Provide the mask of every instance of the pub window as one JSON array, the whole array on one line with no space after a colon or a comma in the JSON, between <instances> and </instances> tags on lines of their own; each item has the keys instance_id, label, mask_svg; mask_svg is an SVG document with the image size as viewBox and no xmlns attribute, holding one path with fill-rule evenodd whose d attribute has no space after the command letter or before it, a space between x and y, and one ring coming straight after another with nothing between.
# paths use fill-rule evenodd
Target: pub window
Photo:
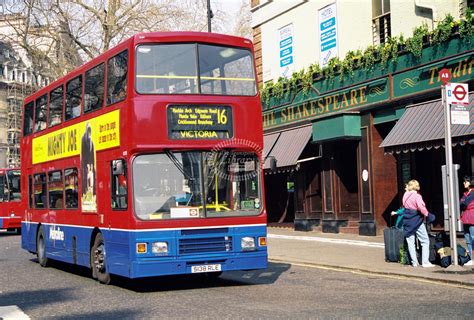
<instances>
[{"instance_id":1,"label":"pub window","mask_svg":"<svg viewBox=\"0 0 474 320\"><path fill-rule=\"evenodd\" d=\"M96 110L101 108L103 104L104 88L104 63L103 63L87 71L85 75L85 79L84 98L85 98L84 105L84 113Z\"/></svg>"},{"instance_id":2,"label":"pub window","mask_svg":"<svg viewBox=\"0 0 474 320\"><path fill-rule=\"evenodd\" d=\"M60 86L55 89L50 93L49 116L49 124L48 122L49 127L59 124L62 122L62 114L64 97L63 95L64 93L63 86Z\"/></svg>"},{"instance_id":3,"label":"pub window","mask_svg":"<svg viewBox=\"0 0 474 320\"><path fill-rule=\"evenodd\" d=\"M47 208L46 197L47 193L46 188L46 175L45 173L41 173L39 174L35 174L34 177L34 207L37 208Z\"/></svg>"},{"instance_id":4,"label":"pub window","mask_svg":"<svg viewBox=\"0 0 474 320\"><path fill-rule=\"evenodd\" d=\"M48 173L48 186L49 204L49 208L56 209L61 209L64 207L63 194L64 189L62 175L62 171L54 171Z\"/></svg>"},{"instance_id":5,"label":"pub window","mask_svg":"<svg viewBox=\"0 0 474 320\"><path fill-rule=\"evenodd\" d=\"M390 0L372 0L372 23L373 39L373 43L376 45L385 43L391 35L391 29L390 6Z\"/></svg>"},{"instance_id":6,"label":"pub window","mask_svg":"<svg viewBox=\"0 0 474 320\"><path fill-rule=\"evenodd\" d=\"M113 104L120 101L124 100L126 96L127 84L128 57L128 51L123 51L109 60L107 67L107 105Z\"/></svg>"},{"instance_id":7,"label":"pub window","mask_svg":"<svg viewBox=\"0 0 474 320\"><path fill-rule=\"evenodd\" d=\"M32 208L33 206L33 196L34 198L33 189L33 182L32 177L30 174L28 177L28 197L29 201L28 202L29 208Z\"/></svg>"},{"instance_id":8,"label":"pub window","mask_svg":"<svg viewBox=\"0 0 474 320\"><path fill-rule=\"evenodd\" d=\"M36 100L35 111L35 119L34 132L38 132L45 129L46 128L47 106L47 95L42 96Z\"/></svg>"},{"instance_id":9,"label":"pub window","mask_svg":"<svg viewBox=\"0 0 474 320\"><path fill-rule=\"evenodd\" d=\"M65 208L78 208L78 172L76 168L64 169L64 174L65 204Z\"/></svg>"},{"instance_id":10,"label":"pub window","mask_svg":"<svg viewBox=\"0 0 474 320\"><path fill-rule=\"evenodd\" d=\"M65 119L66 121L77 117L81 115L82 92L82 76L79 76L69 81L66 85L66 98Z\"/></svg>"},{"instance_id":11,"label":"pub window","mask_svg":"<svg viewBox=\"0 0 474 320\"><path fill-rule=\"evenodd\" d=\"M32 101L25 105L24 110L23 129L23 135L25 136L30 135L33 131L33 117L34 111L33 113L34 107L34 102Z\"/></svg>"},{"instance_id":12,"label":"pub window","mask_svg":"<svg viewBox=\"0 0 474 320\"><path fill-rule=\"evenodd\" d=\"M125 162L122 158L118 160L113 160L111 163L111 175L112 179L111 184L111 201L113 209L127 209L128 190L127 185L127 179L125 166Z\"/></svg>"}]
</instances>

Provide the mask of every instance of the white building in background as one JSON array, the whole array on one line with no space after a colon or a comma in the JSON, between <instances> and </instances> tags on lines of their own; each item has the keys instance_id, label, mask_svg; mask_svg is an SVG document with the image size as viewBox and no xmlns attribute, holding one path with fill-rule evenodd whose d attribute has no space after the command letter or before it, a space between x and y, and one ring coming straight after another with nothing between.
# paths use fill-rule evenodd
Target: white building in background
<instances>
[{"instance_id":1,"label":"white building in background","mask_svg":"<svg viewBox=\"0 0 474 320\"><path fill-rule=\"evenodd\" d=\"M349 51L362 50L364 63L356 66L353 58L352 72L335 72L334 68L327 68L325 76L314 72L309 79L301 77L282 86L280 82L264 92L263 105L265 199L268 223L293 223L295 230L352 233L363 235L380 235L386 227L391 226L391 212L399 207L405 183L414 178L421 182L424 201L436 217L433 226L439 230L447 227L447 214L444 210L441 167L445 162L444 147L444 123L439 116L443 112L440 96L441 83L437 74L444 68L451 69L455 82L468 84L472 91L474 84L474 37L449 25L440 24L449 13L455 21L466 18L467 8L474 9L474 0L251 0L251 8L257 71L260 83L287 77L316 63L322 67L334 56L343 61ZM391 59L383 61L380 51L365 50L371 46L379 46L396 37L412 38L414 29L425 24L430 31L441 25L448 34L444 41L416 42L420 46L420 55L402 45L391 48ZM458 175L474 175L474 133L471 125L453 125L453 162L460 165ZM470 120L474 111L474 95L470 94Z\"/></svg>"},{"instance_id":2,"label":"white building in background","mask_svg":"<svg viewBox=\"0 0 474 320\"><path fill-rule=\"evenodd\" d=\"M38 88L48 84L50 80L35 70L26 52L19 46L8 42L9 35L15 34L12 25L18 27L25 20L17 15L0 15L0 33L3 37L0 40L0 167L19 167L20 163L19 152L19 144L21 128L21 119L22 106L24 98Z\"/></svg>"},{"instance_id":3,"label":"white building in background","mask_svg":"<svg viewBox=\"0 0 474 320\"><path fill-rule=\"evenodd\" d=\"M322 66L332 57L343 59L349 50L365 49L368 45L384 43L388 37L404 35L405 39L411 35L414 28L424 23L431 29L449 13L458 21L466 7L474 5L474 0L251 0L252 6L252 27L254 31L254 40L257 50L256 54L259 77L260 81L276 80L280 77L289 76L294 72L305 68L314 63L318 63Z\"/></svg>"}]
</instances>

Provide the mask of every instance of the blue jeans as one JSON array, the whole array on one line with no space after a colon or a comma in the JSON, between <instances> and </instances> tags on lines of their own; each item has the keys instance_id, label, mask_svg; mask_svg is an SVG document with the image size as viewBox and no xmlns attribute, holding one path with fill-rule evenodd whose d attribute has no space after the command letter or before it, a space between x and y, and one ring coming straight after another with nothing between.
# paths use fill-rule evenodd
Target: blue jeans
<instances>
[{"instance_id":1,"label":"blue jeans","mask_svg":"<svg viewBox=\"0 0 474 320\"><path fill-rule=\"evenodd\" d=\"M474 225L467 224L463 226L464 228L464 235L469 255L473 260L472 251L472 250L474 242Z\"/></svg>"},{"instance_id":2,"label":"blue jeans","mask_svg":"<svg viewBox=\"0 0 474 320\"><path fill-rule=\"evenodd\" d=\"M422 264L429 264L429 243L430 245L428 234L424 223L422 223L416 231L416 235L421 244L422 248ZM412 235L406 238L408 247L409 254L412 261L412 266L417 266L418 264L415 245L415 235Z\"/></svg>"}]
</instances>

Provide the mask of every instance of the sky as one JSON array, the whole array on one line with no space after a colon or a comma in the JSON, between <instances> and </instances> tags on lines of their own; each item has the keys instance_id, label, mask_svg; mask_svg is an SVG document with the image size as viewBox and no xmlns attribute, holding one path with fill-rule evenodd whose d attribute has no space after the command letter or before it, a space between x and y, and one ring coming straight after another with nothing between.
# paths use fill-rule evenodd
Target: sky
<instances>
[{"instance_id":1,"label":"sky","mask_svg":"<svg viewBox=\"0 0 474 320\"><path fill-rule=\"evenodd\" d=\"M221 6L224 11L235 14L239 9L242 2L243 1L250 1L248 0L213 0L215 1L211 2L211 8L213 2Z\"/></svg>"},{"instance_id":2,"label":"sky","mask_svg":"<svg viewBox=\"0 0 474 320\"><path fill-rule=\"evenodd\" d=\"M219 10L224 12L227 16L226 20L226 24L221 32L226 33L234 34L234 31L238 29L237 25L242 17L240 13L241 8L243 3L249 3L251 0L211 0L211 7L214 11Z\"/></svg>"}]
</instances>

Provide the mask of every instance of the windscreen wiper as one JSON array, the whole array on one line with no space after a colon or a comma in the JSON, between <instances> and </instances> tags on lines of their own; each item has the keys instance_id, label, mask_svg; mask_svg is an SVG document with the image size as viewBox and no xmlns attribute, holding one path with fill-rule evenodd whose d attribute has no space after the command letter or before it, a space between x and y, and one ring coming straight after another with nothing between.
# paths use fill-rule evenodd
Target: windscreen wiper
<instances>
[{"instance_id":1,"label":"windscreen wiper","mask_svg":"<svg viewBox=\"0 0 474 320\"><path fill-rule=\"evenodd\" d=\"M181 163L172 152L173 151L167 150L165 150L165 153L168 157L173 163L176 167L188 180L193 181L196 179L188 173L186 171L184 167Z\"/></svg>"}]
</instances>

